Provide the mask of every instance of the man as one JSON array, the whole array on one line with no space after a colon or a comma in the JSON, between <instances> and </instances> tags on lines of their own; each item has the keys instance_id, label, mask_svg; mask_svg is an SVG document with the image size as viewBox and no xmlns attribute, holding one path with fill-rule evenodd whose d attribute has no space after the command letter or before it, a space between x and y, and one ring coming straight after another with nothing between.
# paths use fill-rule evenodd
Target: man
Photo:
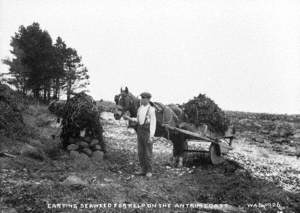
<instances>
[{"instance_id":1,"label":"man","mask_svg":"<svg viewBox=\"0 0 300 213\"><path fill-rule=\"evenodd\" d=\"M133 122L137 122L137 138L138 156L141 168L141 171L137 175L145 175L148 177L152 177L152 155L154 136L156 128L156 121L155 108L150 105L151 93L145 92L141 94L141 103L137 113L137 118L132 118L125 115L123 117L124 119L129 120Z\"/></svg>"}]
</instances>

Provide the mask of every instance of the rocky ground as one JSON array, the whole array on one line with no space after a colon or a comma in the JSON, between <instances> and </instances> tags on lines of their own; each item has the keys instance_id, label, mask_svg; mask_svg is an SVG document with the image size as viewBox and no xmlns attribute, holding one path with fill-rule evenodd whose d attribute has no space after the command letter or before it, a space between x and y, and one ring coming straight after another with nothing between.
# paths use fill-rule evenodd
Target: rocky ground
<instances>
[{"instance_id":1,"label":"rocky ground","mask_svg":"<svg viewBox=\"0 0 300 213\"><path fill-rule=\"evenodd\" d=\"M24 121L31 133L30 137L18 139L11 139L4 136L0 136L1 146L1 151L17 156L15 157L0 156L0 196L0 211L5 212L146 212L269 212L300 212L300 163L296 156L296 146L292 143L273 143L270 137L265 141L257 141L252 138L266 137L262 133L253 131L238 131L238 137L233 144L234 148L228 155L224 164L217 166L211 165L205 157L191 154L188 159L184 168L175 168L170 164L172 155L172 146L170 142L164 139L158 139L154 145L154 175L151 179L133 175L139 168L136 152L136 135L133 130L127 129L125 121L115 121L111 113L102 113L105 140L108 147L108 154L106 159L97 161L87 158L83 159L71 159L68 153L61 151L58 136L60 129L56 122L56 118L49 114L45 106L31 106L23 114ZM150 208L142 207L138 209L133 207L125 208L113 208L94 206L83 206L79 204L102 204L100 203L123 204L153 204L158 203L166 205L170 204L172 208ZM41 150L41 156L30 156L23 154L24 142ZM222 206L211 206L207 204L225 204ZM63 208L56 204L69 204ZM79 210L74 208L76 203L78 208L83 207ZM200 209L194 208L197 203ZM289 134L288 139L293 139ZM174 204L185 204L180 206Z\"/></svg>"}]
</instances>

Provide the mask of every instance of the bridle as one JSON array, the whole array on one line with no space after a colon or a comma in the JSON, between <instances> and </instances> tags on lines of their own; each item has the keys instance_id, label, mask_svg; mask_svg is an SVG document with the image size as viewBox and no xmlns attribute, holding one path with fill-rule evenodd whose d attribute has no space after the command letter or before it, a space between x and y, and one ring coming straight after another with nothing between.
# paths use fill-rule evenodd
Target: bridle
<instances>
[{"instance_id":1,"label":"bridle","mask_svg":"<svg viewBox=\"0 0 300 213\"><path fill-rule=\"evenodd\" d=\"M120 110L121 112L120 117L121 117L126 113L129 111L130 113L130 107L131 105L134 109L135 107L135 106L133 98L131 99L129 96L129 94L126 94L122 93L124 94L120 93L122 94L118 95L117 102L117 106ZM125 97L129 97L129 107L126 106L127 109L126 109L121 105L120 104L121 100L123 99L121 98L127 98Z\"/></svg>"}]
</instances>

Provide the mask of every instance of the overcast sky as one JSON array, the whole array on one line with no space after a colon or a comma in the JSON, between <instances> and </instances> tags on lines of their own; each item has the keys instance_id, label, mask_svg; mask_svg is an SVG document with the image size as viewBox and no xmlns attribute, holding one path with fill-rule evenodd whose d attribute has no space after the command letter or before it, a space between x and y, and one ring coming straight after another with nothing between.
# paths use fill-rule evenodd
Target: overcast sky
<instances>
[{"instance_id":1,"label":"overcast sky","mask_svg":"<svg viewBox=\"0 0 300 213\"><path fill-rule=\"evenodd\" d=\"M144 91L152 92L153 100L165 103L184 103L201 92L212 98L222 109L243 111L300 114L300 0L175 0L58 0L0 0L0 58L10 56L10 37L14 35L20 25L26 26L36 22L40 23L42 29L47 29L54 42L57 36L61 36L68 46L75 48L82 57L91 77L90 94L96 99L113 100L114 95L118 93L121 86L128 86L130 91L137 95ZM0 72L9 69L1 63Z\"/></svg>"}]
</instances>

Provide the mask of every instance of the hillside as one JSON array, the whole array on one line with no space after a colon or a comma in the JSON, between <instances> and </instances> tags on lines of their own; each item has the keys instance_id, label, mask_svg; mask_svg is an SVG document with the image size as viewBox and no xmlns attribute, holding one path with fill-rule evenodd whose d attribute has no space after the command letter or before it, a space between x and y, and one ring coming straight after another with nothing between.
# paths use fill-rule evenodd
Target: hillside
<instances>
[{"instance_id":1,"label":"hillside","mask_svg":"<svg viewBox=\"0 0 300 213\"><path fill-rule=\"evenodd\" d=\"M48 112L47 105L35 104L27 104L25 108L20 110L24 124L25 132L19 136L13 137L9 135L1 134L0 138L1 152L13 155L0 157L1 172L0 177L1 210L5 212L79 212L79 209L73 209L70 204L84 204L115 203L119 204L146 203L171 203L174 211L183 212L198 212L200 209L184 206L173 206L177 204L193 204L197 203L228 204L221 207L216 206L200 208L202 212L275 212L280 209L284 212L298 212L300 200L300 169L299 160L296 156L296 146L299 124L298 116L284 116L279 119L273 115L269 118L259 117L250 113L227 112L233 124L237 125L236 129L238 138L232 143L234 148L226 157L227 161L222 165L214 166L209 163L206 158L194 154L190 155L183 168L175 168L169 163L172 156L172 144L167 140L160 138L154 143L154 176L150 179L134 175L135 171L139 169L136 150L136 133L127 127L125 121L115 121L111 112L103 112L101 121L105 130L104 137L108 147L108 154L106 159L97 161L85 158L72 159L68 153L62 151L59 137L60 127L56 122L56 117ZM100 208L94 209L87 206L83 212L135 212L135 208ZM281 124L290 125L292 129L287 134L281 134L280 129ZM171 208L162 208L156 207L147 210L158 212L171 212ZM28 155L28 144L35 149L35 155ZM69 204L66 208L57 208L59 203ZM148 209L143 207L137 212L144 212Z\"/></svg>"}]
</instances>

